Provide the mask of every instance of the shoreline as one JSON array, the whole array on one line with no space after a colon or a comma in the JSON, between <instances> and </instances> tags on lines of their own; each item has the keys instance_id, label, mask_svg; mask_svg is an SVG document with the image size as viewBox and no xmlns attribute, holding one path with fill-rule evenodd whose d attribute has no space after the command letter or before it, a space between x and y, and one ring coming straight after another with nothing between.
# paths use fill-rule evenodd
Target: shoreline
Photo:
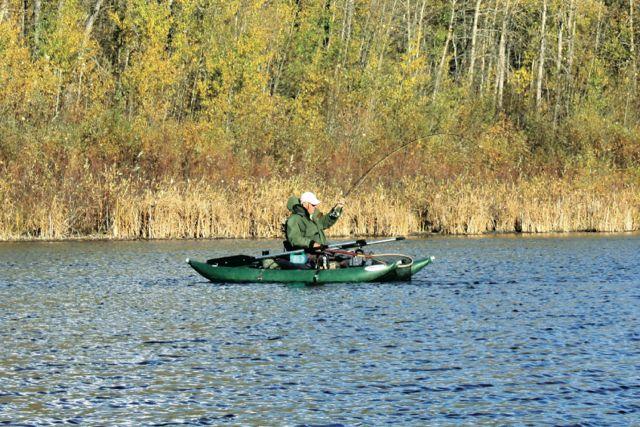
<instances>
[{"instance_id":1,"label":"shoreline","mask_svg":"<svg viewBox=\"0 0 640 427\"><path fill-rule=\"evenodd\" d=\"M520 237L527 238L537 238L586 237L636 235L640 236L640 230L622 231L559 231L537 232L489 232L478 234L455 234L433 233L412 233L407 235L407 240L425 240L431 238L499 238L506 237L516 238ZM188 237L182 238L119 238L104 236L79 236L77 237L67 237L58 239L40 238L0 239L0 244L23 243L72 243L85 242L89 243L104 242L179 242L196 241L200 242L211 241L229 241L233 240L252 241L270 241L283 239L276 237L217 237L195 238ZM331 240L356 239L367 239L395 237L391 235L330 235Z\"/></svg>"}]
</instances>

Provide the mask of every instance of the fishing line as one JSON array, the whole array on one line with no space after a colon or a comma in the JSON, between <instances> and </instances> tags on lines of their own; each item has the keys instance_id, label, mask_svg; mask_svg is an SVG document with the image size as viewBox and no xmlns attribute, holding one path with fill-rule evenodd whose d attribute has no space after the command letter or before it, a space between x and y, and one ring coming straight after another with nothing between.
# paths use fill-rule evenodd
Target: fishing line
<instances>
[{"instance_id":1,"label":"fishing line","mask_svg":"<svg viewBox=\"0 0 640 427\"><path fill-rule=\"evenodd\" d=\"M429 138L437 136L456 136L460 137L460 135L451 133L438 132L436 133L420 137L403 144L400 146L392 150L377 161L364 172L355 182L351 187L343 196L344 199L349 196L353 190L357 188L375 168L386 160L394 154L415 143L423 140Z\"/></svg>"}]
</instances>

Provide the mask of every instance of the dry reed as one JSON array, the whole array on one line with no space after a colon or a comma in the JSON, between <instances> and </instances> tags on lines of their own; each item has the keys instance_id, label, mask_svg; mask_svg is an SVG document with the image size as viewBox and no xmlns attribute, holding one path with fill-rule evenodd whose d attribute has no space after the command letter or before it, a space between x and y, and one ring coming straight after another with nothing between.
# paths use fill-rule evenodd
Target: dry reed
<instances>
[{"instance_id":1,"label":"dry reed","mask_svg":"<svg viewBox=\"0 0 640 427\"><path fill-rule=\"evenodd\" d=\"M3 209L0 215L0 240L32 239L61 239L88 236L119 239L236 238L267 238L282 237L281 224L288 215L285 205L288 197L306 190L315 191L323 201L322 210L327 211L340 197L339 191L309 184L300 179L242 181L225 188L200 182L158 184L157 189L142 189L142 185L112 176L109 182L92 178L90 182L53 192L51 197L25 198L13 192L10 184L0 180L0 193ZM392 189L379 185L349 197L343 218L327 234L332 237L355 235L406 235L414 233L433 232L448 234L480 234L490 232L525 232L529 233L585 231L622 232L640 230L640 191L636 184L620 185L615 178L605 179L595 177L587 179L536 179L511 182L490 181L479 184L461 180L437 182L424 178L411 179ZM63 194L74 189L82 194Z\"/></svg>"},{"instance_id":2,"label":"dry reed","mask_svg":"<svg viewBox=\"0 0 640 427\"><path fill-rule=\"evenodd\" d=\"M446 185L435 186L435 191L422 201L425 212L424 222L429 225L424 231L437 231L449 234L480 234L488 232L525 232L530 233L588 231L619 232L635 231L640 228L640 193L637 186L616 189L616 183L596 180L584 183L550 179L535 179L528 181L520 181L512 183L496 182L485 182L480 186L462 182L453 182Z\"/></svg>"}]
</instances>

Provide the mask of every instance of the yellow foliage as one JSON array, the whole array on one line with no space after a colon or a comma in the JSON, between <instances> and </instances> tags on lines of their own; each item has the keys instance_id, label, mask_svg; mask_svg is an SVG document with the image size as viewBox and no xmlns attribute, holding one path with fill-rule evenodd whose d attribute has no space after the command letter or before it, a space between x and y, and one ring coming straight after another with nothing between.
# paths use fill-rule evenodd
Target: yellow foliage
<instances>
[{"instance_id":1,"label":"yellow foliage","mask_svg":"<svg viewBox=\"0 0 640 427\"><path fill-rule=\"evenodd\" d=\"M13 115L17 120L22 121L38 118L38 114L46 115L50 113L52 105L50 97L54 91L54 80L48 69L42 61L32 61L29 50L20 39L18 26L12 21L0 22L0 106L2 114Z\"/></svg>"},{"instance_id":2,"label":"yellow foliage","mask_svg":"<svg viewBox=\"0 0 640 427\"><path fill-rule=\"evenodd\" d=\"M479 141L478 145L490 167L496 170L506 170L510 168L518 170L529 155L528 145L525 137L522 132L517 130L510 121L504 118L502 121L497 122L483 133Z\"/></svg>"},{"instance_id":3,"label":"yellow foliage","mask_svg":"<svg viewBox=\"0 0 640 427\"><path fill-rule=\"evenodd\" d=\"M528 92L532 79L531 73L529 68L523 67L513 71L510 78L510 84L514 91L520 95L522 95Z\"/></svg>"}]
</instances>

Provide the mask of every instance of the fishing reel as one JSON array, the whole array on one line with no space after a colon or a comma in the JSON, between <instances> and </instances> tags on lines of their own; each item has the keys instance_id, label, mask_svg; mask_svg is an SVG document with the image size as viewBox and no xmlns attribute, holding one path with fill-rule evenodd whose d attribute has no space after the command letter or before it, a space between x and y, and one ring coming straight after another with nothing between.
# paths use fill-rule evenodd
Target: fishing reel
<instances>
[{"instance_id":1,"label":"fishing reel","mask_svg":"<svg viewBox=\"0 0 640 427\"><path fill-rule=\"evenodd\" d=\"M327 254L319 254L315 259L315 269L329 269L330 263L330 262L329 258Z\"/></svg>"}]
</instances>

